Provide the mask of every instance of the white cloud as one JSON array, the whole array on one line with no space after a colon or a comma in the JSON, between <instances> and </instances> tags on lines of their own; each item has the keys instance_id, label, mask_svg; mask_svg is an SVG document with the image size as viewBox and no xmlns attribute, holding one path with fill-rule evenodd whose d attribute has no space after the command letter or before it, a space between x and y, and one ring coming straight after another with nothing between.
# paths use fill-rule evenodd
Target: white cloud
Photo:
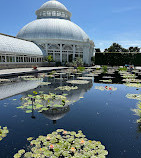
<instances>
[{"instance_id":1,"label":"white cloud","mask_svg":"<svg viewBox=\"0 0 141 158\"><path fill-rule=\"evenodd\" d=\"M116 13L121 13L135 10L140 9L141 9L141 7L133 6L129 6L131 7L118 8L115 9L111 12Z\"/></svg>"}]
</instances>

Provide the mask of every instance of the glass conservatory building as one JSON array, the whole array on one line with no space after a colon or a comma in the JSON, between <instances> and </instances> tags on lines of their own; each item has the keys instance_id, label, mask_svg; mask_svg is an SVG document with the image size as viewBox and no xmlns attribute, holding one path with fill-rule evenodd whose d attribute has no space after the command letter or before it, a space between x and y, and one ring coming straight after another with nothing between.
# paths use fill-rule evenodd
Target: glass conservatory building
<instances>
[{"instance_id":1,"label":"glass conservatory building","mask_svg":"<svg viewBox=\"0 0 141 158\"><path fill-rule=\"evenodd\" d=\"M89 65L91 62L91 58L94 52L94 43L89 38L87 34L77 25L71 22L71 14L64 5L59 2L55 0L50 0L42 5L36 12L37 19L31 22L22 28L17 35L17 38L0 35L0 49L1 59L0 61L5 62L42 62L43 57L48 55L52 55L55 62L70 62L77 57L83 58L84 63Z\"/></svg>"},{"instance_id":2,"label":"glass conservatory building","mask_svg":"<svg viewBox=\"0 0 141 158\"><path fill-rule=\"evenodd\" d=\"M16 38L12 36L1 34L0 35L0 62L3 63L9 63L13 62L20 63L26 62L24 63L32 62L30 63L42 62L43 58L43 54L41 49L35 44L32 42L19 39Z\"/></svg>"}]
</instances>

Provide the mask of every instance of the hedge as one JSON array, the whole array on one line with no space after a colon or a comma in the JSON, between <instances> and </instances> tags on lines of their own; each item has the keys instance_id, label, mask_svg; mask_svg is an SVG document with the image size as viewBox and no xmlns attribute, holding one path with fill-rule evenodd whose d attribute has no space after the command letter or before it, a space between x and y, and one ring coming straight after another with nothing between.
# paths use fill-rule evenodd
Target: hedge
<instances>
[{"instance_id":1,"label":"hedge","mask_svg":"<svg viewBox=\"0 0 141 158\"><path fill-rule=\"evenodd\" d=\"M141 53L96 53L95 56L95 64L98 65L104 65L119 66L125 66L123 65L127 64L138 66L141 66Z\"/></svg>"}]
</instances>

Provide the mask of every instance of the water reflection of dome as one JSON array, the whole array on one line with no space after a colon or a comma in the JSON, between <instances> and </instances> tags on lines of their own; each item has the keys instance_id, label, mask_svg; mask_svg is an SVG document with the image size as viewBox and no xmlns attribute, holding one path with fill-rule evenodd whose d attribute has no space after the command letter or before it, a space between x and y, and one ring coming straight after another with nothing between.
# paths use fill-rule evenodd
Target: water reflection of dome
<instances>
[{"instance_id":1,"label":"water reflection of dome","mask_svg":"<svg viewBox=\"0 0 141 158\"><path fill-rule=\"evenodd\" d=\"M66 99L70 101L69 102L65 104L65 108L66 107L80 100L80 98L84 97L84 94L92 87L92 83L91 82L86 85L74 85L79 87L77 88L79 89L68 91L54 90L61 85L62 87L63 85L63 83L53 84L46 86L48 87L44 86L41 86L36 89L37 92L42 91L47 94L50 92L50 93L54 93L58 95L67 94L66 98L68 98ZM54 101L55 104L61 104L57 102L59 101ZM61 82L63 82L62 80Z\"/></svg>"},{"instance_id":2,"label":"water reflection of dome","mask_svg":"<svg viewBox=\"0 0 141 158\"><path fill-rule=\"evenodd\" d=\"M42 114L49 119L55 122L56 121L64 117L66 113L68 113L70 111L70 107L69 106L67 107L62 108L50 109L46 111L43 111Z\"/></svg>"}]
</instances>

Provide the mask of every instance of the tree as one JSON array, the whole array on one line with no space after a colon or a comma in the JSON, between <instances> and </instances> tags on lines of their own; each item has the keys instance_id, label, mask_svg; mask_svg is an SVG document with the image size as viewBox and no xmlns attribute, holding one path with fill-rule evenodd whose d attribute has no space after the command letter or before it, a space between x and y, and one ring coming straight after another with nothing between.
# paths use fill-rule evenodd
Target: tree
<instances>
[{"instance_id":1,"label":"tree","mask_svg":"<svg viewBox=\"0 0 141 158\"><path fill-rule=\"evenodd\" d=\"M77 59L76 57L74 61L73 59L72 65L78 67L83 66L83 59L81 57L77 57Z\"/></svg>"},{"instance_id":2,"label":"tree","mask_svg":"<svg viewBox=\"0 0 141 158\"><path fill-rule=\"evenodd\" d=\"M100 48L95 48L96 53L99 52L101 52Z\"/></svg>"},{"instance_id":3,"label":"tree","mask_svg":"<svg viewBox=\"0 0 141 158\"><path fill-rule=\"evenodd\" d=\"M122 52L122 48L121 45L117 44L119 43L114 43L108 48L108 52Z\"/></svg>"},{"instance_id":4,"label":"tree","mask_svg":"<svg viewBox=\"0 0 141 158\"><path fill-rule=\"evenodd\" d=\"M107 47L104 51L104 52L108 52L108 51Z\"/></svg>"},{"instance_id":5,"label":"tree","mask_svg":"<svg viewBox=\"0 0 141 158\"><path fill-rule=\"evenodd\" d=\"M50 61L51 63L53 60L53 59L52 55L49 55L45 57L45 61L48 61L50 65Z\"/></svg>"},{"instance_id":6,"label":"tree","mask_svg":"<svg viewBox=\"0 0 141 158\"><path fill-rule=\"evenodd\" d=\"M124 48L122 48L122 52L129 52L129 50Z\"/></svg>"},{"instance_id":7,"label":"tree","mask_svg":"<svg viewBox=\"0 0 141 158\"><path fill-rule=\"evenodd\" d=\"M95 56L91 57L92 64L93 63L95 63Z\"/></svg>"},{"instance_id":8,"label":"tree","mask_svg":"<svg viewBox=\"0 0 141 158\"><path fill-rule=\"evenodd\" d=\"M128 52L128 49L123 48L122 46L117 43L113 43L110 47L104 50L104 52Z\"/></svg>"},{"instance_id":9,"label":"tree","mask_svg":"<svg viewBox=\"0 0 141 158\"><path fill-rule=\"evenodd\" d=\"M129 47L129 52L140 52L140 48L136 47Z\"/></svg>"}]
</instances>

